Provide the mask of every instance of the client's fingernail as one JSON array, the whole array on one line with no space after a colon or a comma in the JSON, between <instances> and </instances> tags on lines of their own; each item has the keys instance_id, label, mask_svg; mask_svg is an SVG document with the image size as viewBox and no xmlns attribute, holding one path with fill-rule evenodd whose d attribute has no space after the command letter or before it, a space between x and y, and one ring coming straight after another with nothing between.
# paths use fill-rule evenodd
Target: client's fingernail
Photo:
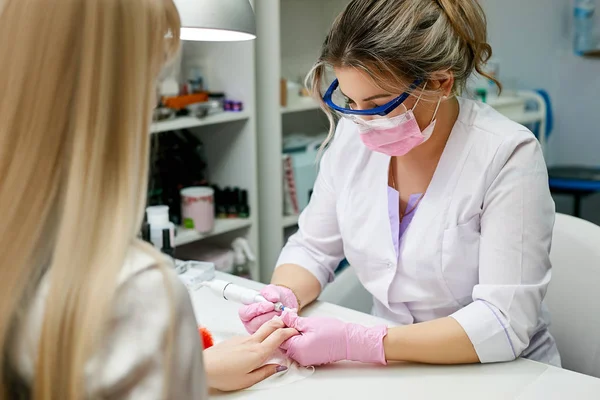
<instances>
[{"instance_id":1,"label":"client's fingernail","mask_svg":"<svg viewBox=\"0 0 600 400\"><path fill-rule=\"evenodd\" d=\"M276 369L276 371L277 373L285 371L289 368L287 367L282 365L278 365Z\"/></svg>"}]
</instances>

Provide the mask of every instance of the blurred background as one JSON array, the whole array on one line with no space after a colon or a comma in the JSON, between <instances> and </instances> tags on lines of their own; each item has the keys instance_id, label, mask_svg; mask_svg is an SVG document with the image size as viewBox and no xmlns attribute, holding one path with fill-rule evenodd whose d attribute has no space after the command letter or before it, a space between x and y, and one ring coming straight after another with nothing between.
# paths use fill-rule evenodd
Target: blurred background
<instances>
[{"instance_id":1,"label":"blurred background","mask_svg":"<svg viewBox=\"0 0 600 400\"><path fill-rule=\"evenodd\" d=\"M152 171L148 194L148 206L169 206L168 210L153 209L155 224L173 228L173 244L178 258L213 261L219 270L263 281L269 280L278 255L287 238L297 230L298 215L308 202L317 172L315 164L316 152L328 129L326 117L303 88L303 79L319 55L322 42L335 16L344 9L349 0L251 0L256 17L257 40L241 42L185 42L178 59L164 75L159 90L161 99L152 128L153 142ZM550 184L559 212L576 215L600 224L600 126L600 83L599 0L480 0L488 16L489 39L494 53L487 67L505 86L499 97L488 80L473 76L466 95L487 103L502 113L532 130L540 140L550 172ZM151 237L160 246L162 228ZM206 187L203 191L181 191L187 187Z\"/></svg>"}]
</instances>

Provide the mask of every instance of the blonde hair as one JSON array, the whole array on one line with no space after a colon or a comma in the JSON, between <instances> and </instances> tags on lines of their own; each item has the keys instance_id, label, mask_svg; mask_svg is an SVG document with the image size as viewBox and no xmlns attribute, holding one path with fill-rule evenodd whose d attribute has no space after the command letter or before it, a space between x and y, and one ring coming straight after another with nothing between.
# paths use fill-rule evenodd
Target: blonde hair
<instances>
[{"instance_id":1,"label":"blonde hair","mask_svg":"<svg viewBox=\"0 0 600 400\"><path fill-rule=\"evenodd\" d=\"M307 77L307 86L327 114L331 124L330 134L325 144L331 140L335 126L335 116L322 101L327 67L349 67L364 71L380 88L399 94L407 90L410 83L418 79L428 81L440 79L440 73L451 72L455 78L454 94L460 94L465 87L468 79L474 71L492 80L501 88L500 83L484 71L484 66L492 55L492 48L487 42L487 24L485 14L477 0L353 0L336 19L323 46L321 56Z\"/></svg>"},{"instance_id":2,"label":"blonde hair","mask_svg":"<svg viewBox=\"0 0 600 400\"><path fill-rule=\"evenodd\" d=\"M28 305L43 274L47 272L50 286L46 304L33 385L30 389L33 399L73 400L85 397L84 367L103 333L117 285L117 278L130 246L139 244L136 239L146 199L150 124L156 78L163 64L179 46L179 15L171 0L0 0L0 7L0 142L0 209L4 211L0 224L0 341L3 351L0 375L0 399L6 399L10 390L8 353L15 327Z\"/></svg>"}]
</instances>

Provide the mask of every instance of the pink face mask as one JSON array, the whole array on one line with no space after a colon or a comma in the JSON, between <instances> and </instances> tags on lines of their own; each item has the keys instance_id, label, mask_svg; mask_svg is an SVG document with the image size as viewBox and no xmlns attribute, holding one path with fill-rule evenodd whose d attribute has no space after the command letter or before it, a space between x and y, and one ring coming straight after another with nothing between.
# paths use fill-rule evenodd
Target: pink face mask
<instances>
[{"instance_id":1,"label":"pink face mask","mask_svg":"<svg viewBox=\"0 0 600 400\"><path fill-rule=\"evenodd\" d=\"M361 139L366 147L373 151L379 152L391 156L404 156L413 149L428 140L434 130L436 122L436 117L442 98L439 101L430 124L422 131L419 126L413 112L420 100L420 96L413 108L400 115L395 117L370 120L362 120L354 119L358 126Z\"/></svg>"}]
</instances>

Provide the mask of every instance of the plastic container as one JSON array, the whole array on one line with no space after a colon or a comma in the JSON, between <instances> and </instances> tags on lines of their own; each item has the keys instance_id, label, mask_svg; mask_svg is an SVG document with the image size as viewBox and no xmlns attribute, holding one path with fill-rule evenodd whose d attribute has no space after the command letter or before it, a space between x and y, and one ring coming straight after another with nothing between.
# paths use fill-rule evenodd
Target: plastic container
<instances>
[{"instance_id":1,"label":"plastic container","mask_svg":"<svg viewBox=\"0 0 600 400\"><path fill-rule=\"evenodd\" d=\"M214 194L214 189L210 187L189 187L180 191L181 196L182 206L181 205L183 224L185 228L195 230L200 233L207 233L213 230L215 221Z\"/></svg>"},{"instance_id":2,"label":"plastic container","mask_svg":"<svg viewBox=\"0 0 600 400\"><path fill-rule=\"evenodd\" d=\"M188 290L197 290L203 281L209 281L215 278L215 265L207 262L191 261L183 262L186 270L178 275Z\"/></svg>"},{"instance_id":3,"label":"plastic container","mask_svg":"<svg viewBox=\"0 0 600 400\"><path fill-rule=\"evenodd\" d=\"M313 188L316 180L318 171L317 164L317 156L319 148L327 135L326 133L315 137L310 137L296 134L286 139L283 148L283 153L291 156L298 206L300 212L308 205L310 192Z\"/></svg>"},{"instance_id":4,"label":"plastic container","mask_svg":"<svg viewBox=\"0 0 600 400\"><path fill-rule=\"evenodd\" d=\"M574 7L574 47L576 55L583 55L587 52L593 50L595 46L593 34L594 34L594 16L596 5L596 0L575 0Z\"/></svg>"},{"instance_id":5,"label":"plastic container","mask_svg":"<svg viewBox=\"0 0 600 400\"><path fill-rule=\"evenodd\" d=\"M163 247L163 230L169 229L170 233L170 242L175 243L174 239L175 235L175 226L169 219L169 206L151 206L146 209L147 220L150 227L150 239L155 248L161 250Z\"/></svg>"},{"instance_id":6,"label":"plastic container","mask_svg":"<svg viewBox=\"0 0 600 400\"><path fill-rule=\"evenodd\" d=\"M174 259L174 264L176 273L178 274L182 274L186 272L188 268L187 266L187 262L178 259Z\"/></svg>"},{"instance_id":7,"label":"plastic container","mask_svg":"<svg viewBox=\"0 0 600 400\"><path fill-rule=\"evenodd\" d=\"M215 278L215 270L216 272L215 264L210 262L194 261L187 261L186 263L188 270L192 269L201 273L201 279L205 281L211 280Z\"/></svg>"},{"instance_id":8,"label":"plastic container","mask_svg":"<svg viewBox=\"0 0 600 400\"><path fill-rule=\"evenodd\" d=\"M204 280L202 271L197 270L193 269L189 269L186 271L178 275L180 279L184 284L188 290L188 291L192 291L196 290L200 288L201 284Z\"/></svg>"}]
</instances>

